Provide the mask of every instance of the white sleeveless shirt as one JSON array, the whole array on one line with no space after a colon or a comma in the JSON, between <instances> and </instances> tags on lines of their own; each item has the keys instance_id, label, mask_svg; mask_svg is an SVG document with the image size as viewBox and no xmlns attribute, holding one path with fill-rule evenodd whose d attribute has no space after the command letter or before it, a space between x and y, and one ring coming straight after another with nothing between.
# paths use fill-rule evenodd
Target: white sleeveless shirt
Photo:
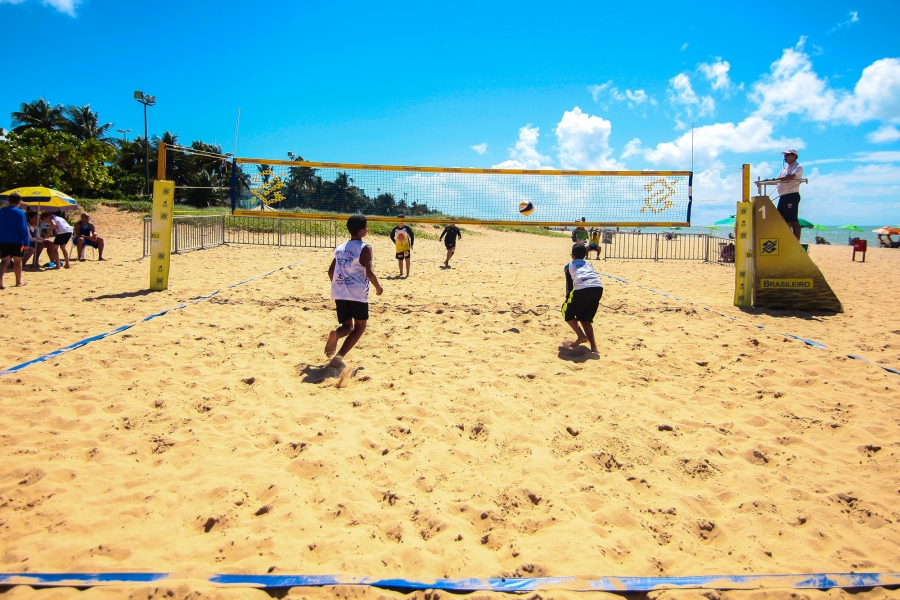
<instances>
[{"instance_id":1,"label":"white sleeveless shirt","mask_svg":"<svg viewBox=\"0 0 900 600\"><path fill-rule=\"evenodd\" d=\"M365 268L359 261L362 250L368 246L364 241L351 239L337 247L334 252L335 264L331 290L331 298L335 300L345 300L368 303L369 282Z\"/></svg>"}]
</instances>

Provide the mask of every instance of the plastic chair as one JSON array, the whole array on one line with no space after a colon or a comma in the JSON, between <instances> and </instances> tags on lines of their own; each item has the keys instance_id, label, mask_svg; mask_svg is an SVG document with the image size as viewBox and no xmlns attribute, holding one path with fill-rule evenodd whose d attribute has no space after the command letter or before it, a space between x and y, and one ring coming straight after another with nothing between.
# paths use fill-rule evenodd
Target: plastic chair
<instances>
[{"instance_id":1,"label":"plastic chair","mask_svg":"<svg viewBox=\"0 0 900 600\"><path fill-rule=\"evenodd\" d=\"M867 249L867 240L855 238L853 241L853 250L852 261L855 261L855 259L857 252L861 252L862 256L861 262L865 262L865 257Z\"/></svg>"}]
</instances>

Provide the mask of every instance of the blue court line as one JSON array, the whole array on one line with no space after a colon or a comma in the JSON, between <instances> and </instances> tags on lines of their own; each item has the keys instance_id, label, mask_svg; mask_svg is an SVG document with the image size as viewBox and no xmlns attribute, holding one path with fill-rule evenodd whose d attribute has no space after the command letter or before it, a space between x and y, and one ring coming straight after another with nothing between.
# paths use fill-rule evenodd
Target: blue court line
<instances>
[{"instance_id":1,"label":"blue court line","mask_svg":"<svg viewBox=\"0 0 900 600\"><path fill-rule=\"evenodd\" d=\"M434 590L462 593L480 591L508 592L517 593L557 588L572 591L604 591L622 593L644 592L662 589L675 589L753 590L777 588L784 589L852 589L882 587L900 587L900 573L831 573L752 575L720 575L657 577L628 577L606 576L595 579L570 577L508 578L449 578L421 580L398 578L383 579L342 575L294 575L216 574L212 576L193 576L183 573L133 573L12 573L0 574L0 585L19 585L85 587L157 582L169 578L188 578L201 579L225 587L279 588L353 585L405 591Z\"/></svg>"},{"instance_id":2,"label":"blue court line","mask_svg":"<svg viewBox=\"0 0 900 600\"><path fill-rule=\"evenodd\" d=\"M658 295L687 303L707 311L715 313L730 320L737 322L737 318L711 309L694 302L673 296L636 283L633 284L625 280L618 277L600 272L598 272L599 275L622 282L629 285L634 285L639 288L646 290ZM825 349L828 347L816 341L791 334L774 332L777 334L800 341L809 346L821 349ZM854 355L847 355L848 357L872 364L884 370L895 374L900 375L900 370L890 368ZM767 327L760 325L751 325L757 328L768 330Z\"/></svg>"},{"instance_id":3,"label":"blue court line","mask_svg":"<svg viewBox=\"0 0 900 600\"><path fill-rule=\"evenodd\" d=\"M14 373L33 364L44 362L60 355L88 344L122 332L135 326L137 322L126 325L120 326L112 330L89 337L39 357L0 371L0 377ZM299 260L269 272L227 287L230 289L270 275L276 272L303 262ZM186 302L178 305L144 317L140 322L145 322L165 314L171 311L177 310L187 307ZM194 304L211 298L221 291L216 290L208 294L192 299Z\"/></svg>"}]
</instances>

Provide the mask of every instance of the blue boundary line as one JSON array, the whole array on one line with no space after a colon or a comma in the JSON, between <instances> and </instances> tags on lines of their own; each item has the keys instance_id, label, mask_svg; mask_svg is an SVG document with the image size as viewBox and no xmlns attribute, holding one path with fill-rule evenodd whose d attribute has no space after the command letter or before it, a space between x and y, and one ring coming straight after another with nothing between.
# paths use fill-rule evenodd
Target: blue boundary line
<instances>
[{"instance_id":1,"label":"blue boundary line","mask_svg":"<svg viewBox=\"0 0 900 600\"><path fill-rule=\"evenodd\" d=\"M195 577L223 587L279 588L354 585L406 591L427 590L439 590L462 593L480 591L511 592L525 592L556 588L572 591L602 591L622 593L631 593L673 588L688 589L751 590L778 588L785 589L852 589L882 587L900 587L900 573L851 573L776 574L639 577L604 576L597 579L587 579L572 577L504 578L449 578L426 580L395 578L386 579L340 575L295 575L219 574ZM84 587L158 582L165 579L191 576L183 573L128 573L0 573L0 585L18 585Z\"/></svg>"},{"instance_id":2,"label":"blue boundary line","mask_svg":"<svg viewBox=\"0 0 900 600\"><path fill-rule=\"evenodd\" d=\"M34 364L40 363L81 347L87 344L122 332L133 327L141 322L145 322L164 315L169 312L185 308L189 304L183 303L178 305L152 314L145 317L138 322L121 326L109 331L89 337L39 357L0 371L0 377L12 374ZM265 277L304 261L300 260L278 268L266 273L229 286L226 289L231 289L258 279ZM194 304L207 300L218 294L221 290L216 290L208 294L191 299Z\"/></svg>"},{"instance_id":3,"label":"blue boundary line","mask_svg":"<svg viewBox=\"0 0 900 600\"><path fill-rule=\"evenodd\" d=\"M632 283L628 281L618 277L604 273L598 271L598 275L619 281L627 285L632 285L658 295L669 298L696 306L719 315L732 321L738 322L737 318L714 310L691 301L680 298L676 296L664 293L636 283ZM800 341L809 346L824 350L828 347L816 341L787 333L780 333L761 325L747 325L762 329L772 331L778 335L791 338ZM900 371L893 369L854 355L846 355L850 358L869 363L884 370L894 374L900 375Z\"/></svg>"}]
</instances>

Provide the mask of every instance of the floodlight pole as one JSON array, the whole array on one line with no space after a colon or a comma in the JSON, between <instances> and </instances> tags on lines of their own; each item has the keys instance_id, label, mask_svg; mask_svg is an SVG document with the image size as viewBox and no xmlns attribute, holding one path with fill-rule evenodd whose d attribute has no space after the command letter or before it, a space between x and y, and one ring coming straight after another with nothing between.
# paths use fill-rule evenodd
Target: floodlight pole
<instances>
[{"instance_id":1,"label":"floodlight pole","mask_svg":"<svg viewBox=\"0 0 900 600\"><path fill-rule=\"evenodd\" d=\"M134 96L135 100L142 104L144 108L145 148L145 192L147 196L151 195L150 182L149 153L148 122L147 107L155 105L156 101L154 96L148 95L140 91L135 91Z\"/></svg>"}]
</instances>

